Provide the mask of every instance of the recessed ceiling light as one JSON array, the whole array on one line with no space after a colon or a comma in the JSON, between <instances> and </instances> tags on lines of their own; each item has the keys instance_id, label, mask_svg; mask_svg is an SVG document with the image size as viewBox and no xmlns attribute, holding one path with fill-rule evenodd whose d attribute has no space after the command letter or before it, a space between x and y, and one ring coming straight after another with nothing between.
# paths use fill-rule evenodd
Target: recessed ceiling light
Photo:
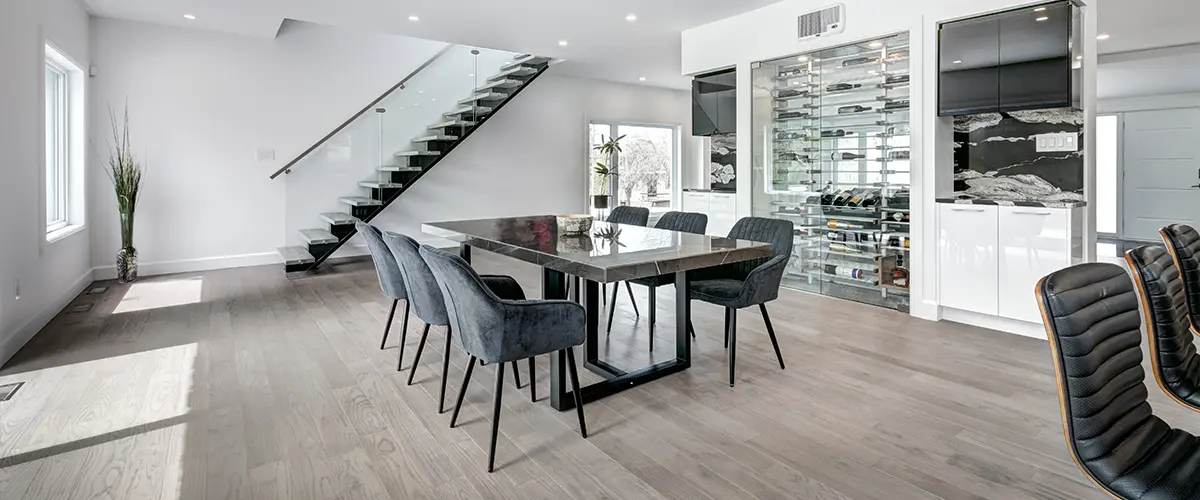
<instances>
[{"instance_id":1,"label":"recessed ceiling light","mask_svg":"<svg viewBox=\"0 0 1200 500\"><path fill-rule=\"evenodd\" d=\"M1082 60L1084 56L1080 55L1075 58L1078 60Z\"/></svg>"},{"instance_id":2,"label":"recessed ceiling light","mask_svg":"<svg viewBox=\"0 0 1200 500\"><path fill-rule=\"evenodd\" d=\"M873 42L868 45L871 48L877 48L882 47L883 44L880 42Z\"/></svg>"},{"instance_id":3,"label":"recessed ceiling light","mask_svg":"<svg viewBox=\"0 0 1200 500\"><path fill-rule=\"evenodd\" d=\"M412 15L410 16L408 16L408 20L411 21L415 22L420 20L418 16Z\"/></svg>"},{"instance_id":4,"label":"recessed ceiling light","mask_svg":"<svg viewBox=\"0 0 1200 500\"><path fill-rule=\"evenodd\" d=\"M1045 7L1037 7L1039 8L1035 8L1034 11L1037 12L1045 11L1048 9Z\"/></svg>"},{"instance_id":5,"label":"recessed ceiling light","mask_svg":"<svg viewBox=\"0 0 1200 500\"><path fill-rule=\"evenodd\" d=\"M1049 17L1045 16L1040 17L1036 18L1036 21L1040 22L1044 21L1049 20Z\"/></svg>"},{"instance_id":6,"label":"recessed ceiling light","mask_svg":"<svg viewBox=\"0 0 1200 500\"><path fill-rule=\"evenodd\" d=\"M468 77L473 77L476 75L472 73L473 74L468 74Z\"/></svg>"},{"instance_id":7,"label":"recessed ceiling light","mask_svg":"<svg viewBox=\"0 0 1200 500\"><path fill-rule=\"evenodd\" d=\"M1101 34L1097 36L1097 40L1108 40L1110 37L1110 35L1108 34Z\"/></svg>"},{"instance_id":8,"label":"recessed ceiling light","mask_svg":"<svg viewBox=\"0 0 1200 500\"><path fill-rule=\"evenodd\" d=\"M645 81L647 80L646 77L639 77L639 81Z\"/></svg>"},{"instance_id":9,"label":"recessed ceiling light","mask_svg":"<svg viewBox=\"0 0 1200 500\"><path fill-rule=\"evenodd\" d=\"M637 16L634 14L629 14L624 18L628 21L632 22L637 20Z\"/></svg>"},{"instance_id":10,"label":"recessed ceiling light","mask_svg":"<svg viewBox=\"0 0 1200 500\"><path fill-rule=\"evenodd\" d=\"M192 14L188 13L189 14L184 14L183 17L188 20L195 20L196 18L196 16Z\"/></svg>"},{"instance_id":11,"label":"recessed ceiling light","mask_svg":"<svg viewBox=\"0 0 1200 500\"><path fill-rule=\"evenodd\" d=\"M955 60L951 63L956 64L960 64L963 62L960 60Z\"/></svg>"},{"instance_id":12,"label":"recessed ceiling light","mask_svg":"<svg viewBox=\"0 0 1200 500\"><path fill-rule=\"evenodd\" d=\"M418 94L419 93L423 94L425 92L422 90L418 90Z\"/></svg>"},{"instance_id":13,"label":"recessed ceiling light","mask_svg":"<svg viewBox=\"0 0 1200 500\"><path fill-rule=\"evenodd\" d=\"M796 59L800 62L807 62L809 58L806 56L800 56Z\"/></svg>"},{"instance_id":14,"label":"recessed ceiling light","mask_svg":"<svg viewBox=\"0 0 1200 500\"><path fill-rule=\"evenodd\" d=\"M564 46L564 47L568 45L568 43L566 40L562 40L558 42L559 47L560 46Z\"/></svg>"}]
</instances>

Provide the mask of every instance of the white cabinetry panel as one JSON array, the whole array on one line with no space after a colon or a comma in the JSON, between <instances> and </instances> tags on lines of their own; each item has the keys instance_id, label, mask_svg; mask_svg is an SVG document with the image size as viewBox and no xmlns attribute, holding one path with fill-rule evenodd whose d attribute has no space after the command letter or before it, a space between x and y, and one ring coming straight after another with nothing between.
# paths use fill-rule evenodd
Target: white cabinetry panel
<instances>
[{"instance_id":1,"label":"white cabinetry panel","mask_svg":"<svg viewBox=\"0 0 1200 500\"><path fill-rule=\"evenodd\" d=\"M980 205L938 204L938 219L939 301L942 306L991 315L998 315L998 276L999 272L997 259L998 231L997 206Z\"/></svg>"},{"instance_id":2,"label":"white cabinetry panel","mask_svg":"<svg viewBox=\"0 0 1200 500\"><path fill-rule=\"evenodd\" d=\"M1042 322L1034 293L1034 287L1042 277L1069 266L1071 262L1070 218L1072 210L1002 206L999 210L999 316L1031 322Z\"/></svg>"}]
</instances>

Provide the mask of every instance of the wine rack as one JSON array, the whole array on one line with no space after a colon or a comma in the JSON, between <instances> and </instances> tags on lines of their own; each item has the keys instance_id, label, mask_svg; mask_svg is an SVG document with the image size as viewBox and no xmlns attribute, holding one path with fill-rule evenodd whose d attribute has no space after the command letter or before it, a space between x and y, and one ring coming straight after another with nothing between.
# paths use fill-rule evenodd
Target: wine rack
<instances>
[{"instance_id":1,"label":"wine rack","mask_svg":"<svg viewBox=\"0 0 1200 500\"><path fill-rule=\"evenodd\" d=\"M911 143L908 33L900 33L824 50L753 64L755 148L753 152L755 189L752 204L755 215L788 219L796 225L794 252L784 279L784 286L905 310L909 307L908 265L911 250L910 225Z\"/></svg>"}]
</instances>

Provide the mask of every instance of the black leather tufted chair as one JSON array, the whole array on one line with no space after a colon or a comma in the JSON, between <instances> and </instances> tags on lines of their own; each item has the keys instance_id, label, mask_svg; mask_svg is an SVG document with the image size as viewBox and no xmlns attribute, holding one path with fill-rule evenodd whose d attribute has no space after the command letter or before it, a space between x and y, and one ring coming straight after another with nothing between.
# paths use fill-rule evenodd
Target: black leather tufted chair
<instances>
[{"instance_id":1,"label":"black leather tufted chair","mask_svg":"<svg viewBox=\"0 0 1200 500\"><path fill-rule=\"evenodd\" d=\"M1172 399L1193 410L1200 411L1200 357L1194 344L1188 317L1188 308L1183 279L1171 256L1164 248L1156 246L1143 246L1126 252L1125 259L1132 271L1143 312L1153 371L1158 384Z\"/></svg>"},{"instance_id":2,"label":"black leather tufted chair","mask_svg":"<svg viewBox=\"0 0 1200 500\"><path fill-rule=\"evenodd\" d=\"M1200 232L1190 226L1182 224L1173 224L1160 229L1160 235L1163 239L1167 249L1182 274L1189 310L1189 320L1192 332L1200 336Z\"/></svg>"},{"instance_id":3,"label":"black leather tufted chair","mask_svg":"<svg viewBox=\"0 0 1200 500\"><path fill-rule=\"evenodd\" d=\"M1172 428L1152 413L1144 381L1137 296L1128 274L1120 267L1109 264L1090 263L1071 267L1042 278L1035 289L1051 348L1067 445L1078 466L1102 490L1116 498L1144 500L1176 500L1200 498L1200 439L1186 432Z\"/></svg>"}]
</instances>

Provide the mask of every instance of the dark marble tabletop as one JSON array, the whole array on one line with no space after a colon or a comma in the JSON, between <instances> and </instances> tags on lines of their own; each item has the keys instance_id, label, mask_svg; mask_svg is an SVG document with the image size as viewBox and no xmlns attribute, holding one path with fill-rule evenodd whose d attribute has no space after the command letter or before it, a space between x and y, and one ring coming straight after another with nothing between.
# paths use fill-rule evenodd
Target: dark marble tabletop
<instances>
[{"instance_id":1,"label":"dark marble tabletop","mask_svg":"<svg viewBox=\"0 0 1200 500\"><path fill-rule=\"evenodd\" d=\"M588 233L581 235L560 235L555 215L425 223L422 227L423 232L569 274L600 282L613 282L666 274L771 256L771 244L596 221ZM621 231L614 241L598 234L610 228Z\"/></svg>"}]
</instances>

